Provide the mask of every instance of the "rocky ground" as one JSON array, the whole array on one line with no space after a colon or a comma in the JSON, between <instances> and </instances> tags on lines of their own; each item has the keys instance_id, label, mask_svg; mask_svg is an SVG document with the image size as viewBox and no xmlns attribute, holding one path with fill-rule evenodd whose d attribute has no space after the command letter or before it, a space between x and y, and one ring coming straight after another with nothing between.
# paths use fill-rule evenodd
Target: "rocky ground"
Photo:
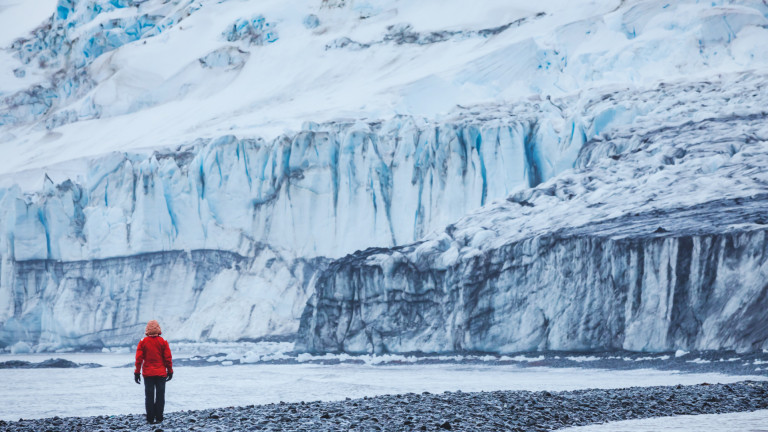
<instances>
[{"instance_id":1,"label":"rocky ground","mask_svg":"<svg viewBox=\"0 0 768 432\"><path fill-rule=\"evenodd\" d=\"M88 368L101 367L101 364L91 363L76 363L65 359L57 358L53 358L40 362L32 362L20 360L13 360L0 362L0 369L14 369L45 368Z\"/></svg>"},{"instance_id":2,"label":"rocky ground","mask_svg":"<svg viewBox=\"0 0 768 432\"><path fill-rule=\"evenodd\" d=\"M0 421L0 429L7 431L89 431L126 430L149 431L227 431L250 430L281 431L331 431L348 430L371 431L440 431L447 430L476 431L480 430L549 431L564 427L649 417L694 414L708 414L768 409L768 382L746 381L732 384L661 387L639 387L609 390L592 389L564 392L501 391L472 393L456 392L391 395L343 401L286 403L167 413L165 421L158 425L147 425L142 415L53 418L10 422Z\"/></svg>"}]
</instances>

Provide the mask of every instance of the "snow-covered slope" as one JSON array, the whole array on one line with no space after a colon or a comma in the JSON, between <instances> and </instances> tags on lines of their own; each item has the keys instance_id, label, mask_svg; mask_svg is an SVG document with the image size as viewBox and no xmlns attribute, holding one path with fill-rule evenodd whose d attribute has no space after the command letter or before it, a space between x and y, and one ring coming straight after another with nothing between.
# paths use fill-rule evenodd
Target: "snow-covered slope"
<instances>
[{"instance_id":1,"label":"snow-covered slope","mask_svg":"<svg viewBox=\"0 0 768 432\"><path fill-rule=\"evenodd\" d=\"M768 60L768 8L763 1L554 1L537 4L515 1L320 1L62 0L31 3L10 0L0 4L0 151L0 346L25 341L47 347L118 342L150 317L165 318L178 338L228 340L292 335L298 328L301 305L316 286L320 295L336 296L323 271L327 259L341 258L330 269L348 265L346 254L369 247L394 248L425 238L431 246L446 226L484 205L483 210L449 229L467 225L468 244L440 251L438 269L470 262L474 250L495 251L565 229L580 229L588 237L596 222L653 210L658 194L661 208L705 206L718 199L752 196L763 188L747 168L763 157L762 112ZM710 117L717 136L728 137L724 123L745 132L732 140L756 155L734 164L736 175L724 175L725 147L698 149ZM517 203L537 204L519 213L495 202L512 194ZM686 156L694 168L658 170ZM617 344L634 349L661 349L664 343ZM653 157L639 157L653 143ZM706 193L689 193L704 182ZM340 349L320 342L314 349ZM680 217L697 227L701 219Z\"/></svg>"},{"instance_id":2,"label":"snow-covered slope","mask_svg":"<svg viewBox=\"0 0 768 432\"><path fill-rule=\"evenodd\" d=\"M389 1L321 1L61 0L40 27L19 28L21 22L30 25L26 13L41 16L36 3L17 2L0 15L5 30L2 67L3 125L4 150L3 172L14 172L114 150L167 146L225 135L258 136L268 141L288 130L297 131L305 121L324 122L342 117L378 121L400 113L432 118L461 105L495 101L513 102L522 97L573 94L606 84L631 84L763 67L768 58L764 42L767 6L761 1L552 1L536 3L490 0L475 4L457 0Z\"/></svg>"}]
</instances>

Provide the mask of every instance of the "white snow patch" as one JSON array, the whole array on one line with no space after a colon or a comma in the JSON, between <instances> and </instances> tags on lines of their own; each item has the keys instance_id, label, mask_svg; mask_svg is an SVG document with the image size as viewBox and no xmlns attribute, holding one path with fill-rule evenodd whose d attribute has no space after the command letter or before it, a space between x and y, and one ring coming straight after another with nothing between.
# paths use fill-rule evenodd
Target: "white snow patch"
<instances>
[{"instance_id":1,"label":"white snow patch","mask_svg":"<svg viewBox=\"0 0 768 432\"><path fill-rule=\"evenodd\" d=\"M768 424L768 410L757 410L759 411L737 413L721 414L689 415L682 416L664 417L616 422L609 422L604 424L560 429L561 432L688 432L698 431L717 432L748 431L758 432L765 431Z\"/></svg>"},{"instance_id":2,"label":"white snow patch","mask_svg":"<svg viewBox=\"0 0 768 432\"><path fill-rule=\"evenodd\" d=\"M602 360L602 358L601 357L591 356L569 356L565 358L567 359L576 362L588 362Z\"/></svg>"}]
</instances>

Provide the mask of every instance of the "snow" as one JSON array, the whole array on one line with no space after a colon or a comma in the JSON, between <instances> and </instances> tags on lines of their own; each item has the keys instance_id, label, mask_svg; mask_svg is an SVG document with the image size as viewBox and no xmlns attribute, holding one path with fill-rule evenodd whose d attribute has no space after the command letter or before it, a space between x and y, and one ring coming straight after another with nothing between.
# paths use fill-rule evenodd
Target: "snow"
<instances>
[{"instance_id":1,"label":"snow","mask_svg":"<svg viewBox=\"0 0 768 432\"><path fill-rule=\"evenodd\" d=\"M516 294L488 287L491 308L505 313L488 338L458 337L452 329L428 327L427 341L395 335L402 352L436 351L463 341L487 352L617 346L628 350L674 352L675 359L699 348L767 348L740 338L765 308L756 303L765 281L765 221L754 215L764 214L768 130L765 125L768 74L768 7L762 1L565 1L359 0L340 7L296 0L80 1L64 6L53 0L0 0L0 317L0 346L8 353L0 358L41 361L53 356L105 365L96 369L1 370L0 419L142 412L143 388L132 383L133 345L147 319L161 317L168 335L190 341L295 336L306 304L328 261L368 247L381 247L363 261L390 278L404 267L442 273L519 242L522 261L545 249L537 240L555 232L600 237L612 244L646 235L642 275L635 254L620 264L625 249L602 248L618 263L606 281L631 273L644 283L641 293L602 319L603 285L588 277L589 292L556 290L567 284L545 264L536 274L544 286L525 298L531 307L507 311ZM755 377L649 370L553 369L527 366L545 358L537 355L439 355L437 360L459 364L420 365L414 355L289 354L293 343L232 344L174 343L174 355L211 364L203 367L180 367L168 388L168 410L429 391L546 390L731 382ZM715 250L714 271L692 266L688 298L695 307L707 287L707 303L682 341L671 340L669 329L680 237L691 234L696 255ZM572 430L745 430L765 427L768 412L641 420ZM625 312L629 315L617 342L597 328ZM722 235L741 249L717 249L706 236ZM86 346L103 352L34 354ZM368 338L350 341L348 349L368 353ZM739 357L713 361L690 356L691 365L735 362ZM563 356L586 366L600 358L588 355ZM566 250L557 267L579 262ZM510 277L508 282L522 293L528 286ZM633 359L667 361L671 354ZM462 313L436 323L461 322ZM663 222L641 216L664 213ZM262 364L295 359L294 365ZM657 227L674 234L654 237ZM548 340L536 339L546 324ZM487 365L498 360L522 365ZM578 280L578 267L567 279Z\"/></svg>"},{"instance_id":2,"label":"snow","mask_svg":"<svg viewBox=\"0 0 768 432\"><path fill-rule=\"evenodd\" d=\"M0 0L0 46L5 47L9 46L13 40L30 32L47 18L49 18L55 9L57 0L36 0L34 7L29 7L28 1L20 0Z\"/></svg>"},{"instance_id":3,"label":"snow","mask_svg":"<svg viewBox=\"0 0 768 432\"><path fill-rule=\"evenodd\" d=\"M176 8L192 11L188 16L173 22L159 34L129 42L97 58L89 72L99 81L93 89L53 110L60 112L71 106L83 120L55 128L58 138L52 141L42 140L48 132L27 128L9 130L12 135L2 146L8 156L0 167L5 174L110 151L174 145L203 137L213 137L228 133L271 139L289 129L297 130L305 120L321 122L345 117L379 119L404 114L430 117L444 115L458 105L521 99L536 94L563 96L588 88L618 83L640 85L687 76L709 74L765 66L764 45L752 42L764 37L766 19L759 3L734 7L680 1L665 9L653 2L625 5L618 1L554 1L533 5L528 2L485 1L481 8L459 0L411 2L364 1L347 8L322 8L305 2L272 0L253 7L237 1L207 2L185 9L186 2L174 2ZM235 22L262 15L280 36L276 41L262 45L236 44L252 55L240 72L211 76L189 68L201 58L227 45L221 33ZM419 33L442 30L470 32L502 26L523 18L527 20L494 37L462 37L424 46L378 44L364 50L324 49L328 43L343 36L366 44L383 40L389 26L406 23ZM44 16L27 17L27 9L14 2L2 15L19 23L6 30L21 38L32 20L39 22ZM179 13L146 1L141 12ZM303 20L310 13L319 17L319 27L304 29ZM91 26L113 16L107 12L89 22ZM102 119L89 122L94 106ZM15 81L8 79L1 86L9 86ZM45 7L34 7L39 15Z\"/></svg>"},{"instance_id":4,"label":"snow","mask_svg":"<svg viewBox=\"0 0 768 432\"><path fill-rule=\"evenodd\" d=\"M740 431L759 432L764 431L768 421L768 410L760 410L751 412L720 414L690 415L633 420L617 422L611 422L600 425L566 428L559 430L563 432L670 432L687 432L705 430L709 432L721 432Z\"/></svg>"},{"instance_id":5,"label":"snow","mask_svg":"<svg viewBox=\"0 0 768 432\"><path fill-rule=\"evenodd\" d=\"M129 343L130 329L156 314L165 314L171 330L189 340L256 338L294 334L313 279L323 266L313 258L338 258L369 247L389 248L423 240L414 257L439 251L434 267L446 270L512 242L642 211L706 204L717 198L747 198L764 192L765 127L754 119L766 104L763 88L767 63L768 8L762 1L706 2L553 1L538 3L490 0L477 4L456 0L393 1L363 0L341 7L297 0L237 1L136 1L20 2L5 0L0 5L0 247L3 276L0 280L0 343L4 348L22 340L34 350ZM669 297L648 290L637 320L627 330L627 349L655 350L665 346L665 332L654 327L654 305L664 306ZM162 270L174 252L225 251L236 258L204 269L189 260L157 275L145 265ZM664 128L682 129L689 122L715 123L705 132L688 131L669 138ZM731 221L724 231L758 233L762 224ZM726 315L742 309L743 297L737 296L721 305ZM706 328L702 348L718 345L717 328ZM532 308L522 329L536 331L540 316ZM61 274L34 267L41 261L60 263ZM744 260L744 274L755 274L756 261ZM398 262L381 255L386 268L398 269ZM84 289L94 300L75 306ZM633 233L611 228L613 240ZM161 301L168 294L179 295L177 305ZM648 276L647 285L657 287L664 281ZM246 276L235 263L248 262ZM139 301L131 290L146 292ZM679 225L696 228L693 219ZM449 224L457 236L445 236Z\"/></svg>"},{"instance_id":6,"label":"snow","mask_svg":"<svg viewBox=\"0 0 768 432\"><path fill-rule=\"evenodd\" d=\"M644 369L625 371L588 369L448 364L391 366L347 364L328 366L311 364L289 365L259 365L175 367L173 380L169 382L166 392L166 411L172 411L240 405L322 400L339 400L386 394L456 391L532 390L564 391L591 388L622 388L632 386L646 386L709 383L726 383L749 379L766 379L753 376L731 376L713 373L692 374ZM143 387L133 383L131 354L97 353L85 354L63 354L59 357L78 362L97 362L106 367L90 369L0 369L0 379L5 387L14 391L0 393L0 420L62 416L108 415L143 412ZM42 360L51 356L0 356L0 362L12 359Z\"/></svg>"},{"instance_id":7,"label":"snow","mask_svg":"<svg viewBox=\"0 0 768 432\"><path fill-rule=\"evenodd\" d=\"M566 359L576 362L587 362L600 360L600 357L590 356L567 356Z\"/></svg>"}]
</instances>

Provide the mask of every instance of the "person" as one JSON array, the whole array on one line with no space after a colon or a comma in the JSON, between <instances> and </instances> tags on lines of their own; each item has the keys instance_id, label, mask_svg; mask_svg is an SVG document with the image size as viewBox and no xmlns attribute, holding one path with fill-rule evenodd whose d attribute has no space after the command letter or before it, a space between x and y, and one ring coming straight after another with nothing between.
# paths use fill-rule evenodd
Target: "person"
<instances>
[{"instance_id":1,"label":"person","mask_svg":"<svg viewBox=\"0 0 768 432\"><path fill-rule=\"evenodd\" d=\"M135 383L140 384L140 374L144 376L145 396L145 404L147 421L150 424L163 422L163 415L165 399L165 382L171 380L173 375L171 351L167 341L161 337L161 329L159 323L155 320L149 320L145 330L145 338L142 338L137 347L134 377Z\"/></svg>"}]
</instances>

